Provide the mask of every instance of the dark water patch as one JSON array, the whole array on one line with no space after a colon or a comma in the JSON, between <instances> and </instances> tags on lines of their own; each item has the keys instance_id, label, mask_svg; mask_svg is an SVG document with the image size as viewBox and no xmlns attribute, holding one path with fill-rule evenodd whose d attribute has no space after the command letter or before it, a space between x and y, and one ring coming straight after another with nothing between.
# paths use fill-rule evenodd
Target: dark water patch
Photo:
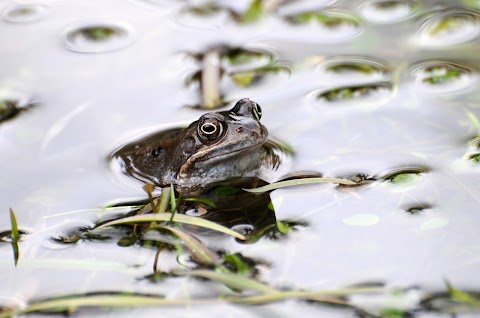
<instances>
[{"instance_id":1,"label":"dark water patch","mask_svg":"<svg viewBox=\"0 0 480 318\"><path fill-rule=\"evenodd\" d=\"M404 207L403 210L408 213L414 215L421 214L428 210L432 209L433 206L427 203L418 203L416 204Z\"/></svg>"},{"instance_id":2,"label":"dark water patch","mask_svg":"<svg viewBox=\"0 0 480 318\"><path fill-rule=\"evenodd\" d=\"M0 231L0 243L13 243L12 233L11 229L7 230ZM29 229L27 229L19 228L18 231L19 236L19 240L21 240L23 236L29 235L29 234L33 233L33 230Z\"/></svg>"},{"instance_id":3,"label":"dark water patch","mask_svg":"<svg viewBox=\"0 0 480 318\"><path fill-rule=\"evenodd\" d=\"M467 88L473 84L474 68L456 63L438 60L436 61L427 61L419 63L412 68L412 75L414 76L415 80L419 87L429 92L442 93L452 92L462 90Z\"/></svg>"},{"instance_id":4,"label":"dark water patch","mask_svg":"<svg viewBox=\"0 0 480 318\"><path fill-rule=\"evenodd\" d=\"M4 11L2 15L2 20L7 23L11 24L20 25L32 24L38 22L42 20L47 16L49 12L49 8L47 5L37 4L15 4L7 7Z\"/></svg>"},{"instance_id":5,"label":"dark water patch","mask_svg":"<svg viewBox=\"0 0 480 318\"><path fill-rule=\"evenodd\" d=\"M348 105L362 106L369 105L381 105L390 99L392 94L392 84L388 82L381 82L379 83L360 85L355 85L336 88L330 90L315 94L317 102L323 105L339 106L343 105L347 106Z\"/></svg>"},{"instance_id":6,"label":"dark water patch","mask_svg":"<svg viewBox=\"0 0 480 318\"><path fill-rule=\"evenodd\" d=\"M81 21L71 25L64 32L64 43L67 49L75 52L86 53L100 53L118 50L129 46L133 40L133 34L129 27L119 23L114 22L94 21L88 20L86 21Z\"/></svg>"},{"instance_id":7,"label":"dark water patch","mask_svg":"<svg viewBox=\"0 0 480 318\"><path fill-rule=\"evenodd\" d=\"M407 167L403 168L398 168L384 174L380 179L390 184L397 186L410 186L420 182L424 174L430 171L430 169L426 167Z\"/></svg>"},{"instance_id":8,"label":"dark water patch","mask_svg":"<svg viewBox=\"0 0 480 318\"><path fill-rule=\"evenodd\" d=\"M428 46L445 46L463 43L470 41L478 37L480 30L480 20L477 12L463 9L451 8L432 12L426 15L419 31L419 38L420 44Z\"/></svg>"},{"instance_id":9,"label":"dark water patch","mask_svg":"<svg viewBox=\"0 0 480 318\"><path fill-rule=\"evenodd\" d=\"M409 0L405 1L401 0L370 0L364 2L359 5L359 12L368 22L378 24L391 24L406 20L413 17L420 6L418 2Z\"/></svg>"}]
</instances>

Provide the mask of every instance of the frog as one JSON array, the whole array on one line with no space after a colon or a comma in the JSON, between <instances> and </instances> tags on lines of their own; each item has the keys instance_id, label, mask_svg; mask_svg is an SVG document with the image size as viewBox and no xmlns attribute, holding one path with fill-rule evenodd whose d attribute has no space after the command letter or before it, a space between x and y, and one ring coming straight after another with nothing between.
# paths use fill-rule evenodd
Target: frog
<instances>
[{"instance_id":1,"label":"frog","mask_svg":"<svg viewBox=\"0 0 480 318\"><path fill-rule=\"evenodd\" d=\"M122 171L135 179L162 187L173 185L177 191L184 195L191 195L204 193L217 185L223 184L252 186L252 180L267 180L269 173L277 170L282 160L282 155L277 142L273 139L269 139L267 129L260 121L263 112L259 104L247 98L238 101L230 110L206 113L185 128L177 128L161 131L132 142L115 151L112 155L120 164Z\"/></svg>"}]
</instances>

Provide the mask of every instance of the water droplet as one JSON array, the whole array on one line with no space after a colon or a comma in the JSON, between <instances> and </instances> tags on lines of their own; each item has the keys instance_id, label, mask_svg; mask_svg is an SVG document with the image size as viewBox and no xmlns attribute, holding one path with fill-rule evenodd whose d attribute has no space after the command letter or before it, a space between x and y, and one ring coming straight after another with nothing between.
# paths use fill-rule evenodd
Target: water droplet
<instances>
[{"instance_id":1,"label":"water droplet","mask_svg":"<svg viewBox=\"0 0 480 318\"><path fill-rule=\"evenodd\" d=\"M3 21L10 24L30 24L35 23L40 21L48 15L48 6L39 4L16 4L7 7L4 11L2 17Z\"/></svg>"},{"instance_id":2,"label":"water droplet","mask_svg":"<svg viewBox=\"0 0 480 318\"><path fill-rule=\"evenodd\" d=\"M413 16L417 4L413 1L389 0L373 0L375 1L365 2L361 4L359 10L363 17L370 22L374 23L383 24L389 24L394 23L405 20Z\"/></svg>"},{"instance_id":3,"label":"water droplet","mask_svg":"<svg viewBox=\"0 0 480 318\"><path fill-rule=\"evenodd\" d=\"M421 167L409 167L405 168L396 169L386 174L382 178L383 181L386 181L394 185L403 186L408 186L413 185L419 182L422 178L423 174L429 171L429 169Z\"/></svg>"},{"instance_id":4,"label":"water droplet","mask_svg":"<svg viewBox=\"0 0 480 318\"><path fill-rule=\"evenodd\" d=\"M370 104L377 105L382 104L391 99L392 91L392 85L387 82L382 82L380 83L368 84L364 85L348 86L336 88L330 90L315 94L316 100L322 104L332 105L349 105Z\"/></svg>"},{"instance_id":5,"label":"water droplet","mask_svg":"<svg viewBox=\"0 0 480 318\"><path fill-rule=\"evenodd\" d=\"M420 87L427 91L437 93L443 93L457 91L467 88L473 83L472 69L462 65L444 61L428 61L417 64L413 67L412 72L416 82Z\"/></svg>"},{"instance_id":6,"label":"water droplet","mask_svg":"<svg viewBox=\"0 0 480 318\"><path fill-rule=\"evenodd\" d=\"M478 14L470 11L453 9L452 9L435 12L428 16L423 23L419 31L420 42L425 45L430 46L441 46L457 44L467 42L477 37L480 32L480 23Z\"/></svg>"},{"instance_id":7,"label":"water droplet","mask_svg":"<svg viewBox=\"0 0 480 318\"><path fill-rule=\"evenodd\" d=\"M113 51L126 47L132 43L132 31L127 27L118 23L111 22L89 21L82 21L69 26L64 33L64 42L67 48L68 49L76 52L87 53L97 53Z\"/></svg>"}]
</instances>

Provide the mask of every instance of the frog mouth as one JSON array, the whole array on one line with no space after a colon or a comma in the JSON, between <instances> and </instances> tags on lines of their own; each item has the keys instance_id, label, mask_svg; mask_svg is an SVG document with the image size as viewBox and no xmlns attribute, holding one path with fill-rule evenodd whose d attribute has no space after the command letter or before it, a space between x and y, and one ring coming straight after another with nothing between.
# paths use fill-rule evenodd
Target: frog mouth
<instances>
[{"instance_id":1,"label":"frog mouth","mask_svg":"<svg viewBox=\"0 0 480 318\"><path fill-rule=\"evenodd\" d=\"M244 152L254 151L253 149L257 148L260 149L264 145L268 138L267 139L266 133L262 132L262 137L260 141L247 146L241 147L237 149L230 151L227 153L208 156L212 152L207 150L205 151L199 152L191 156L182 166L179 172L179 176L188 174L188 170L195 166L196 163L217 162L225 160L232 157L238 156L239 153Z\"/></svg>"}]
</instances>

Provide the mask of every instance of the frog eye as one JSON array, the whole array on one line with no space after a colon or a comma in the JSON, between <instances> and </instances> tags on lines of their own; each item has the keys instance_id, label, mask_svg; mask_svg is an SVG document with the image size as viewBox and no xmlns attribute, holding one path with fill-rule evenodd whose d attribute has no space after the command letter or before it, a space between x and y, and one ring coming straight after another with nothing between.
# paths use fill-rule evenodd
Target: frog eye
<instances>
[{"instance_id":1,"label":"frog eye","mask_svg":"<svg viewBox=\"0 0 480 318\"><path fill-rule=\"evenodd\" d=\"M262 110L261 108L257 103L253 102L253 113L255 117L258 121L261 119L262 114Z\"/></svg>"},{"instance_id":2,"label":"frog eye","mask_svg":"<svg viewBox=\"0 0 480 318\"><path fill-rule=\"evenodd\" d=\"M214 118L208 118L203 121L201 121L197 127L198 134L199 134L201 138L208 141L212 141L217 139L221 135L223 131L223 127L222 123L218 120Z\"/></svg>"}]
</instances>

